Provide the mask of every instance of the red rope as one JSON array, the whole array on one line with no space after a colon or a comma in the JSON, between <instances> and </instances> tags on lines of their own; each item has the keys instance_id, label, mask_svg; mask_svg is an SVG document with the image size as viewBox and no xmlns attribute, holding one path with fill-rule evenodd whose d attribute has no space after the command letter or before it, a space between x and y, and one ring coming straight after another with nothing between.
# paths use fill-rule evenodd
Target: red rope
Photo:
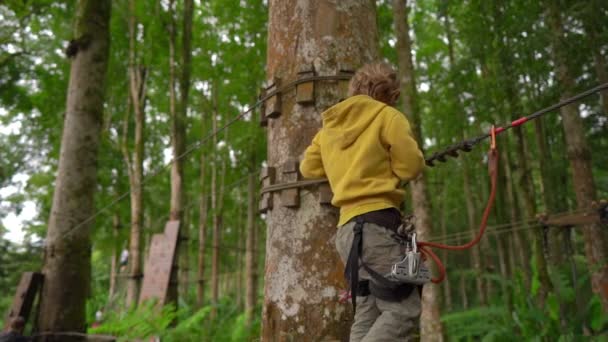
<instances>
[{"instance_id":1,"label":"red rope","mask_svg":"<svg viewBox=\"0 0 608 342\"><path fill-rule=\"evenodd\" d=\"M418 247L423 255L429 257L434 261L438 268L439 273L439 277L431 280L434 283L439 283L444 280L446 272L445 267L439 258L431 249L426 247L431 247L449 250L465 250L470 248L477 244L481 239L486 229L489 216L495 200L497 183L498 152L496 146L496 130L494 125L491 130L491 146L488 155L488 167L491 180L491 190L486 207L483 214L478 233L472 240L465 244L461 245L448 245L432 242L419 242Z\"/></svg>"}]
</instances>

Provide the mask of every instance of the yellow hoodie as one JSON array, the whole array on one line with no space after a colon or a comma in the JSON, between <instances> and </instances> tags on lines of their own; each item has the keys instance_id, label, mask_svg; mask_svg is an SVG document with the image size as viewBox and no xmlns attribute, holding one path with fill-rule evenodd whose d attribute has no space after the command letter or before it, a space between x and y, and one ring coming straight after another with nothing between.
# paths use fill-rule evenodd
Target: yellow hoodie
<instances>
[{"instance_id":1,"label":"yellow hoodie","mask_svg":"<svg viewBox=\"0 0 608 342\"><path fill-rule=\"evenodd\" d=\"M357 95L340 102L323 113L323 128L318 132L305 152L304 160L301 162L300 171L305 178L320 178L327 177L334 195L332 204L340 209L339 227L354 217L369 212L393 207L398 208L403 200L405 192L400 186L401 181L407 181L416 177L424 167L423 155L412 135L409 123L403 114L394 108L365 95Z\"/></svg>"}]
</instances>

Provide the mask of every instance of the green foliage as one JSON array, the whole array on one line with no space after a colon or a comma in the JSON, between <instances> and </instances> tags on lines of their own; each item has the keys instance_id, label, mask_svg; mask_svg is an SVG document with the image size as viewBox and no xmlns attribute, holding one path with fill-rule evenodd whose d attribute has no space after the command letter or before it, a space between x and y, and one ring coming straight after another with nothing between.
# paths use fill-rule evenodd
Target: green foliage
<instances>
[{"instance_id":1,"label":"green foliage","mask_svg":"<svg viewBox=\"0 0 608 342\"><path fill-rule=\"evenodd\" d=\"M233 302L226 299L221 302L218 308L218 317L212 321L210 317L212 306L206 306L198 310L190 307L182 307L177 311L171 306L166 306L159 310L155 307L154 303L148 303L138 308L122 313L111 312L99 327L89 329L90 334L108 334L119 337L119 341L126 341L138 338L143 339L155 336L160 337L162 341L176 342L183 341L229 341L236 342L257 340L259 334L261 309L255 310L256 314L249 328L246 323L246 317ZM175 320L177 324L172 325Z\"/></svg>"},{"instance_id":2,"label":"green foliage","mask_svg":"<svg viewBox=\"0 0 608 342\"><path fill-rule=\"evenodd\" d=\"M597 296L588 297L587 303L581 306L576 303L572 294L576 292L580 298L582 290L590 285L588 277L579 278L579 285L576 289L572 288L568 280L567 270L556 272L555 279L559 278L563 281L558 283L558 291L548 294L544 307L539 307L532 293L527 291L521 275L517 276L509 288L514 299L512 310L505 302L495 298L490 306L480 306L466 310L453 312L442 316L442 321L446 328L446 333L450 340L459 341L470 341L474 340L489 341L508 341L516 339L521 339L527 341L577 341L581 340L602 341L602 332L608 328L608 318L602 314L601 305Z\"/></svg>"},{"instance_id":3,"label":"green foliage","mask_svg":"<svg viewBox=\"0 0 608 342\"><path fill-rule=\"evenodd\" d=\"M158 311L154 302L149 302L136 308L123 313L119 312L112 312L107 314L106 321L98 327L89 329L89 333L100 334L110 334L119 337L119 340L126 341L138 338L148 338L168 329L171 324L175 319L177 315L174 307L169 305L164 307Z\"/></svg>"}]
</instances>

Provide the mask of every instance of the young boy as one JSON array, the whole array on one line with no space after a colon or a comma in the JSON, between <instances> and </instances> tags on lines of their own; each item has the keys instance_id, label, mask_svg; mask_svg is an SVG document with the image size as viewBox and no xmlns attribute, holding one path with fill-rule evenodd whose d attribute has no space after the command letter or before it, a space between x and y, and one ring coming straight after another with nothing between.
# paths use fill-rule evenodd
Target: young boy
<instances>
[{"instance_id":1,"label":"young boy","mask_svg":"<svg viewBox=\"0 0 608 342\"><path fill-rule=\"evenodd\" d=\"M386 63L367 64L359 69L350 81L348 98L323 113L323 127L316 135L306 151L299 170L305 178L320 178L327 177L334 195L332 204L340 209L336 246L342 260L346 266L345 273L349 282L356 311L349 341L392 341L403 340L416 334L420 312L420 295L415 285L395 283L384 277L389 273L392 265L403 258L403 248L396 238L396 231L401 221L400 206L406 193L400 186L403 181L408 181L417 177L424 167L423 155L411 133L410 126L405 116L393 107L400 95L396 72Z\"/></svg>"}]
</instances>

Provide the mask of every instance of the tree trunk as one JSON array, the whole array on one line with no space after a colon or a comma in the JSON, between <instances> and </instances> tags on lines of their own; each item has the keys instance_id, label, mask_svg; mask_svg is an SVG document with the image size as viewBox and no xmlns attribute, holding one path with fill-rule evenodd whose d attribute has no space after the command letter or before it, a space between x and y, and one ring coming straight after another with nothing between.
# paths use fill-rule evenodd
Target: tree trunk
<instances>
[{"instance_id":1,"label":"tree trunk","mask_svg":"<svg viewBox=\"0 0 608 342\"><path fill-rule=\"evenodd\" d=\"M510 155L506 149L500 155L500 160L502 165L505 182L504 188L506 189L504 195L505 206L509 208L508 219L513 224L520 221L521 217L514 191L513 178L510 164ZM524 281L526 284L526 288L530 288L529 274L531 274L528 254L521 237L521 233L515 229L519 228L516 225L512 227L511 238L513 242L514 252L517 258L517 264L524 269ZM502 145L508 146L508 141L505 137ZM512 268L513 272L516 268Z\"/></svg>"},{"instance_id":2,"label":"tree trunk","mask_svg":"<svg viewBox=\"0 0 608 342\"><path fill-rule=\"evenodd\" d=\"M246 323L249 328L252 325L257 296L257 284L258 280L257 271L257 252L255 216L256 212L256 204L255 200L256 190L256 175L251 171L248 176L247 210L246 241L245 261L246 283L245 314L246 312Z\"/></svg>"},{"instance_id":3,"label":"tree trunk","mask_svg":"<svg viewBox=\"0 0 608 342\"><path fill-rule=\"evenodd\" d=\"M116 287L118 271L118 267L117 263L118 253L120 252L120 248L116 245L118 241L118 233L120 226L120 219L119 215L114 213L112 223L113 228L112 231L114 242L115 242L111 257L110 283L109 286L109 293L108 297L111 302L113 298L116 291Z\"/></svg>"},{"instance_id":4,"label":"tree trunk","mask_svg":"<svg viewBox=\"0 0 608 342\"><path fill-rule=\"evenodd\" d=\"M92 217L95 207L93 202L96 185L97 156L103 113L104 90L109 51L109 22L111 10L111 2L106 0L80 0L77 6L74 40L70 44L71 65L70 78L67 94L66 109L55 189L45 242L44 272L45 282L42 292L39 319L40 332L67 331L84 332L86 328L85 311L86 298L89 293L91 266L91 251L90 230L92 226ZM47 341L60 341L80 340L75 339L48 337Z\"/></svg>"},{"instance_id":5,"label":"tree trunk","mask_svg":"<svg viewBox=\"0 0 608 342\"><path fill-rule=\"evenodd\" d=\"M316 194L318 190L311 188L313 196L300 197L300 208L293 209L282 206L278 194L273 194L275 204L267 215L265 298L263 313L262 340L267 341L294 340L300 341L347 340L350 324L349 304L338 303L339 291L345 287L342 267L333 242L338 215L336 210L318 203ZM379 51L375 7L375 2L371 0L313 1L290 1L270 0L269 5L269 25L267 63L268 80L278 76L286 83L296 79L299 70L313 67L318 75L336 75L342 69L350 70L377 59ZM321 125L321 112L344 97L337 82L317 82L315 86L315 106L295 105L295 97L286 92L281 105L282 117L270 121L268 125L268 165L277 168L278 182L282 182L282 168L289 158L295 158L301 155Z\"/></svg>"},{"instance_id":6,"label":"tree trunk","mask_svg":"<svg viewBox=\"0 0 608 342\"><path fill-rule=\"evenodd\" d=\"M423 142L420 116L417 105L417 98L414 67L411 54L412 45L409 35L408 12L407 1L393 0L393 5L395 32L397 39L397 51L399 62L399 73L402 91L404 113L409 116L413 131L420 148L424 147ZM437 284L429 283L424 286L422 298L421 331L421 341L443 341L443 331L440 319L440 290ZM432 225L430 217L431 210L426 188L426 178L424 173L418 178L410 182L414 214L416 218L416 229L422 242L430 239L432 232Z\"/></svg>"},{"instance_id":7,"label":"tree trunk","mask_svg":"<svg viewBox=\"0 0 608 342\"><path fill-rule=\"evenodd\" d=\"M212 261L211 279L212 289L212 297L211 301L212 307L211 316L213 320L217 314L217 307L219 300L219 236L220 232L219 225L218 202L217 165L218 161L217 144L217 134L213 134L213 150L214 148L213 160L211 164L211 205L213 230ZM214 85L213 92L212 129L216 133L218 128L217 119L218 112L217 105L217 87Z\"/></svg>"},{"instance_id":8,"label":"tree trunk","mask_svg":"<svg viewBox=\"0 0 608 342\"><path fill-rule=\"evenodd\" d=\"M475 227L475 210L470 188L470 179L467 159L462 162L463 174L463 191L466 206L468 227L471 228ZM448 44L448 58L450 70L452 73L454 71L455 61L453 42L453 36L449 16L449 2L445 1L444 13L442 13L444 26L446 33ZM485 302L485 290L481 276L483 272L481 264L480 246L473 246L471 250L472 263L478 275L475 280L477 291L482 299L482 302ZM455 92L452 92L452 99L456 105L455 113L465 113L462 109L463 107L458 96ZM464 125L461 132L463 139L466 135ZM443 260L446 260L446 253L444 252ZM462 119L467 120L464 116Z\"/></svg>"},{"instance_id":9,"label":"tree trunk","mask_svg":"<svg viewBox=\"0 0 608 342\"><path fill-rule=\"evenodd\" d=\"M200 186L199 229L198 261L197 300L197 306L200 308L204 306L206 281L205 280L206 260L205 256L207 239L207 228L208 206L208 199L209 195L206 191L206 174L205 176L206 164L205 151L201 151L200 162ZM205 132L205 120L204 109L201 113L201 123L202 127L201 132Z\"/></svg>"},{"instance_id":10,"label":"tree trunk","mask_svg":"<svg viewBox=\"0 0 608 342\"><path fill-rule=\"evenodd\" d=\"M183 6L182 51L182 55L181 76L179 81L180 95L179 110L173 121L174 156L181 156L185 150L186 128L186 122L189 100L189 96L191 72L191 51L192 29L193 14L194 10L193 0L184 0ZM179 287L180 295L184 300L188 300L189 294L189 225L184 224L180 230L180 245L179 249L180 257L180 283L184 285ZM175 173L180 175L175 177L180 179L179 187L171 188L176 191L175 198L180 197L179 206L172 207L172 211L178 213L183 210L183 203L184 199L183 188L183 162L180 160L173 164L179 163L179 166L175 166ZM183 220L183 212L181 215Z\"/></svg>"},{"instance_id":11,"label":"tree trunk","mask_svg":"<svg viewBox=\"0 0 608 342\"><path fill-rule=\"evenodd\" d=\"M183 202L184 198L183 189L183 163L180 157L184 152L185 135L183 129L181 113L177 112L176 85L176 60L175 53L176 37L175 0L169 0L169 14L170 16L168 29L169 31L169 109L171 120L171 138L173 159L171 165L171 179L170 220L182 221L183 215ZM180 228L179 237L174 258L174 263L170 278L170 283L167 296L167 303L171 303L177 306L178 300L178 281L179 267L182 264L177 260L181 250L184 248L183 233L187 228L180 224Z\"/></svg>"},{"instance_id":12,"label":"tree trunk","mask_svg":"<svg viewBox=\"0 0 608 342\"><path fill-rule=\"evenodd\" d=\"M507 285L509 279L512 279L507 266L506 255L504 246L505 244L500 233L495 234L497 250L500 272L503 281L499 282L501 283L501 289L502 295L506 302L510 313L512 310L512 298L510 289Z\"/></svg>"},{"instance_id":13,"label":"tree trunk","mask_svg":"<svg viewBox=\"0 0 608 342\"><path fill-rule=\"evenodd\" d=\"M601 35L600 29L603 27L605 18L603 17L602 12L597 10L601 6L600 4L601 0L595 0L593 1L587 1L587 6L584 12L585 15L582 21L588 45L592 51L595 71L599 83L603 84L608 82L608 73L605 62L605 58L602 54L601 46L598 44L598 40ZM605 90L600 93L603 112L608 118L608 90Z\"/></svg>"},{"instance_id":14,"label":"tree trunk","mask_svg":"<svg viewBox=\"0 0 608 342\"><path fill-rule=\"evenodd\" d=\"M440 225L441 229L441 235L445 237L447 236L447 205L446 207L447 200L447 188L448 184L444 182L441 198L441 221ZM445 308L447 312L452 311L452 300L450 284L450 279L449 274L446 274L446 277L443 282L443 296ZM447 270L448 250L441 250L441 259L445 265Z\"/></svg>"},{"instance_id":15,"label":"tree trunk","mask_svg":"<svg viewBox=\"0 0 608 342\"><path fill-rule=\"evenodd\" d=\"M138 62L136 54L136 35L135 0L129 0L129 95L129 102L132 106L135 118L135 138L132 158L128 150L127 137L129 117L125 118L125 126L122 145L123 153L128 170L130 189L131 211L131 220L129 254L129 273L126 302L127 307L137 304L142 276L142 234L143 212L143 169L144 147L145 101L145 86L146 70Z\"/></svg>"},{"instance_id":16,"label":"tree trunk","mask_svg":"<svg viewBox=\"0 0 608 342\"><path fill-rule=\"evenodd\" d=\"M245 218L243 214L248 214L240 212L236 218L237 222L236 226L237 238L237 245L235 249L234 247L236 258L235 257L236 268L234 271L236 292L234 296L238 309L242 311L243 309L243 287L244 265L244 252L245 248L244 229L244 224Z\"/></svg>"},{"instance_id":17,"label":"tree trunk","mask_svg":"<svg viewBox=\"0 0 608 342\"><path fill-rule=\"evenodd\" d=\"M568 159L571 165L574 189L579 209L588 209L596 198L596 192L591 163L591 152L585 138L585 132L582 121L577 108L577 103L560 108L560 113L566 138ZM605 247L606 246L604 233L598 225L587 225L582 228L585 244L585 252L590 273L593 292L599 295L604 311L608 311L608 265ZM564 53L564 34L558 4L554 1L550 1L549 10L549 22L552 33L552 48L557 77L560 86L561 98L567 98L573 96L575 80L569 68L567 59Z\"/></svg>"}]
</instances>

